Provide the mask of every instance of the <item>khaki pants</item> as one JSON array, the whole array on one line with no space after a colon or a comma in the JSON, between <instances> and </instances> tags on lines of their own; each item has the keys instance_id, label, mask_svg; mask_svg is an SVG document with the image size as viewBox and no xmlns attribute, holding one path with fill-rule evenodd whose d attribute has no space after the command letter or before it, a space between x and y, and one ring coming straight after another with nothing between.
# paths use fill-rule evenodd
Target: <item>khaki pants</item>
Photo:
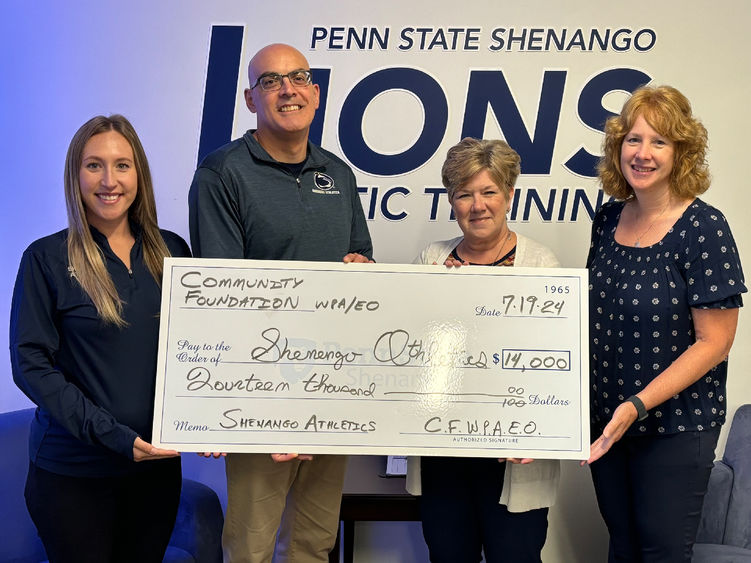
<instances>
[{"instance_id":1,"label":"khaki pants","mask_svg":"<svg viewBox=\"0 0 751 563\"><path fill-rule=\"evenodd\" d=\"M325 563L334 544L338 527L341 496L347 460L346 456L316 455L312 461L294 460L276 464L268 454L235 454L226 456L228 503L222 539L225 563L271 563L278 532L279 539L274 563Z\"/></svg>"}]
</instances>

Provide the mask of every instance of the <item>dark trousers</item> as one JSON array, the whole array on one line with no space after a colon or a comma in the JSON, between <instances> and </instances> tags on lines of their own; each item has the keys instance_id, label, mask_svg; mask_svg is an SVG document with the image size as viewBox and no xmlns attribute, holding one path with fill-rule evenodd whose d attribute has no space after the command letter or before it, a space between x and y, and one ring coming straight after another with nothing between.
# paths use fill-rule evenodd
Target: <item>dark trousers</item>
<instances>
[{"instance_id":1,"label":"dark trousers","mask_svg":"<svg viewBox=\"0 0 751 563\"><path fill-rule=\"evenodd\" d=\"M540 562L547 531L547 508L512 514L499 502L504 478L505 464L493 459L422 457L421 462L421 475L422 485L421 512L423 532L429 550L431 563L476 563L481 560L483 551L487 563L512 563Z\"/></svg>"},{"instance_id":2,"label":"dark trousers","mask_svg":"<svg viewBox=\"0 0 751 563\"><path fill-rule=\"evenodd\" d=\"M51 563L161 563L174 526L181 491L181 467L178 459L141 462L149 465L146 470L132 475L102 478L72 477L46 471L30 463L25 492L26 504L44 545Z\"/></svg>"},{"instance_id":3,"label":"dark trousers","mask_svg":"<svg viewBox=\"0 0 751 563\"><path fill-rule=\"evenodd\" d=\"M684 432L665 436L625 437L615 444L606 455L590 466L599 507L610 534L609 562L651 563L658 562L690 562L710 473L713 465L714 452L720 432L719 428L700 432Z\"/></svg>"}]
</instances>

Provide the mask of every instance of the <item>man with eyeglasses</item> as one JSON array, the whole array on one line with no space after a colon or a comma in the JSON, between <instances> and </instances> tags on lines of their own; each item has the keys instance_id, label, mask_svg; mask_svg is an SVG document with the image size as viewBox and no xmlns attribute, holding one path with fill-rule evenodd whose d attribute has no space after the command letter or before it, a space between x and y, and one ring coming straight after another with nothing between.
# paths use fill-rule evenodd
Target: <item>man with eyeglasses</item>
<instances>
[{"instance_id":1,"label":"man with eyeglasses","mask_svg":"<svg viewBox=\"0 0 751 563\"><path fill-rule=\"evenodd\" d=\"M205 257L355 262L372 262L372 245L353 174L349 166L333 154L309 142L307 135L319 102L319 86L313 83L308 63L302 53L289 45L273 44L260 49L248 64L249 86L244 92L247 108L257 116L257 128L207 156L196 171L189 193L190 235L194 256ZM335 541L346 462L345 456L281 454L232 454L226 456L228 504L223 535L224 559L232 563L269 563L275 554L275 562L297 563L326 562Z\"/></svg>"}]
</instances>

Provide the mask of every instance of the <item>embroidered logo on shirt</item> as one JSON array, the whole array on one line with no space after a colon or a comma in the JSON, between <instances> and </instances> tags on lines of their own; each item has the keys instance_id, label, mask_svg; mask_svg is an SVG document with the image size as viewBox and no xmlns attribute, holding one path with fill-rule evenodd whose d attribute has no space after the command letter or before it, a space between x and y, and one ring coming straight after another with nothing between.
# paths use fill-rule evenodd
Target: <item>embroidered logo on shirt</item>
<instances>
[{"instance_id":1,"label":"embroidered logo on shirt","mask_svg":"<svg viewBox=\"0 0 751 563\"><path fill-rule=\"evenodd\" d=\"M315 187L312 190L313 193L330 194L341 194L338 190L334 189L335 185L334 181L332 177L322 172L315 172L313 178Z\"/></svg>"}]
</instances>

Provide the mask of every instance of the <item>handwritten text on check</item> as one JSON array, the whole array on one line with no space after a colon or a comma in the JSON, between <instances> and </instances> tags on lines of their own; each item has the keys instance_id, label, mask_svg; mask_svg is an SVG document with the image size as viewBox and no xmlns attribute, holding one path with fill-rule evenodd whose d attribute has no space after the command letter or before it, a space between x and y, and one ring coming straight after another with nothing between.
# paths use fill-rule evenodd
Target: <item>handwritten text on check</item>
<instances>
[{"instance_id":1,"label":"handwritten text on check","mask_svg":"<svg viewBox=\"0 0 751 563\"><path fill-rule=\"evenodd\" d=\"M183 451L272 452L448 455L582 459L589 449L586 356L582 349L586 341L587 282L585 270L467 267L449 270L442 266L168 259L165 266L153 442Z\"/></svg>"}]
</instances>

